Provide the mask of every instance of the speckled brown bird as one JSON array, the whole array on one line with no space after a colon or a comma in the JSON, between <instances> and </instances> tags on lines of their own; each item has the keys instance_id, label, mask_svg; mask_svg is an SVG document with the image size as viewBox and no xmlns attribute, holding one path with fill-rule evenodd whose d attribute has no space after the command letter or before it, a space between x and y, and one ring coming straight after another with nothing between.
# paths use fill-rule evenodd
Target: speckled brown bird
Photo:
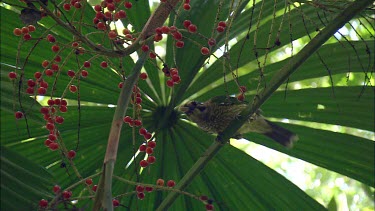
<instances>
[{"instance_id":1,"label":"speckled brown bird","mask_svg":"<svg viewBox=\"0 0 375 211\"><path fill-rule=\"evenodd\" d=\"M242 110L246 108L247 103L238 101L236 97L217 96L203 103L194 101L189 102L178 108L187 115L190 120L194 122L202 129L208 132L217 134L223 132L232 120L239 116ZM242 134L253 132L262 134L274 140L284 146L291 148L294 142L298 141L298 136L292 132L267 120L261 115L261 111L259 110L248 119L248 120L237 132L234 137L237 138L242 136Z\"/></svg>"}]
</instances>

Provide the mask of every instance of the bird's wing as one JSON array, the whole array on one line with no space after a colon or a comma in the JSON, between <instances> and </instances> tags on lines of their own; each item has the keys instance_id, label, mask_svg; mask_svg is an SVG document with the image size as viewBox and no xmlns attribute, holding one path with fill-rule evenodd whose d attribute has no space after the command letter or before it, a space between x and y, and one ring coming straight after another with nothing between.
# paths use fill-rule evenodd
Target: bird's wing
<instances>
[{"instance_id":1,"label":"bird's wing","mask_svg":"<svg viewBox=\"0 0 375 211\"><path fill-rule=\"evenodd\" d=\"M244 101L240 102L237 98L233 97L228 97L224 95L225 96L218 96L214 97L209 100L210 103L214 103L218 105L222 105L226 106L231 105L245 105L249 102Z\"/></svg>"}]
</instances>

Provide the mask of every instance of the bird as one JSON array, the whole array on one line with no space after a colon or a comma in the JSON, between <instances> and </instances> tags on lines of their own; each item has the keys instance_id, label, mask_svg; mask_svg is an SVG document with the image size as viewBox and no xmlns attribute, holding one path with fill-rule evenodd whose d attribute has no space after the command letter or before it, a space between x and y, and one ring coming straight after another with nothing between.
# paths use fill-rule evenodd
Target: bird
<instances>
[{"instance_id":1,"label":"bird","mask_svg":"<svg viewBox=\"0 0 375 211\"><path fill-rule=\"evenodd\" d=\"M191 101L184 104L179 107L179 110L185 114L193 122L197 124L199 128L209 133L221 134L234 119L238 118L241 112L246 108L248 103L245 101L239 101L236 97L222 96L216 96L204 102ZM262 111L259 108L234 135L233 138L241 138L243 134L251 132L262 134L272 139L278 143L288 148L292 148L294 142L298 141L298 135L268 120L262 115Z\"/></svg>"}]
</instances>

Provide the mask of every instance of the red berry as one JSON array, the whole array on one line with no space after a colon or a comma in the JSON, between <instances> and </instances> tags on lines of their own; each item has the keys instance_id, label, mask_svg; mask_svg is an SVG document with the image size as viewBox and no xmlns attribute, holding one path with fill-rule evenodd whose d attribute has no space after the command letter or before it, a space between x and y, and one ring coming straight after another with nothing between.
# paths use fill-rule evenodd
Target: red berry
<instances>
[{"instance_id":1,"label":"red berry","mask_svg":"<svg viewBox=\"0 0 375 211\"><path fill-rule=\"evenodd\" d=\"M47 103L49 106L53 106L55 104L53 99L49 99L47 102Z\"/></svg>"},{"instance_id":2,"label":"red berry","mask_svg":"<svg viewBox=\"0 0 375 211\"><path fill-rule=\"evenodd\" d=\"M150 141L146 144L151 148L155 148L156 146L156 142L154 141Z\"/></svg>"},{"instance_id":3,"label":"red berry","mask_svg":"<svg viewBox=\"0 0 375 211\"><path fill-rule=\"evenodd\" d=\"M15 118L17 119L21 119L23 117L23 113L21 111L17 111L16 113L15 111Z\"/></svg>"},{"instance_id":4,"label":"red berry","mask_svg":"<svg viewBox=\"0 0 375 211\"><path fill-rule=\"evenodd\" d=\"M191 33L195 33L197 30L197 26L193 24L190 24L188 27L188 31Z\"/></svg>"},{"instance_id":5,"label":"red berry","mask_svg":"<svg viewBox=\"0 0 375 211\"><path fill-rule=\"evenodd\" d=\"M70 85L69 90L73 93L75 93L77 90L77 86L73 85Z\"/></svg>"},{"instance_id":6,"label":"red berry","mask_svg":"<svg viewBox=\"0 0 375 211\"><path fill-rule=\"evenodd\" d=\"M61 100L57 98L54 100L54 104L59 105L60 105L61 101Z\"/></svg>"},{"instance_id":7,"label":"red berry","mask_svg":"<svg viewBox=\"0 0 375 211\"><path fill-rule=\"evenodd\" d=\"M142 125L142 121L140 120L134 120L133 122L136 127L138 127Z\"/></svg>"},{"instance_id":8,"label":"red berry","mask_svg":"<svg viewBox=\"0 0 375 211\"><path fill-rule=\"evenodd\" d=\"M139 151L142 152L146 151L147 146L145 144L142 144L141 146L140 144Z\"/></svg>"},{"instance_id":9,"label":"red berry","mask_svg":"<svg viewBox=\"0 0 375 211\"><path fill-rule=\"evenodd\" d=\"M23 39L26 40L30 40L31 39L31 35L29 34L24 34Z\"/></svg>"},{"instance_id":10,"label":"red berry","mask_svg":"<svg viewBox=\"0 0 375 211\"><path fill-rule=\"evenodd\" d=\"M138 185L136 187L136 191L139 192L143 192L145 188L144 186Z\"/></svg>"},{"instance_id":11,"label":"red berry","mask_svg":"<svg viewBox=\"0 0 375 211\"><path fill-rule=\"evenodd\" d=\"M9 72L8 75L8 77L12 80L17 78L17 74L14 72Z\"/></svg>"},{"instance_id":12,"label":"red berry","mask_svg":"<svg viewBox=\"0 0 375 211\"><path fill-rule=\"evenodd\" d=\"M64 112L63 113L67 112L67 107L63 105L62 104L59 108L60 112Z\"/></svg>"},{"instance_id":13,"label":"red berry","mask_svg":"<svg viewBox=\"0 0 375 211\"><path fill-rule=\"evenodd\" d=\"M42 76L42 73L40 72L35 72L34 75L35 78L38 79Z\"/></svg>"},{"instance_id":14,"label":"red berry","mask_svg":"<svg viewBox=\"0 0 375 211\"><path fill-rule=\"evenodd\" d=\"M100 66L103 68L107 68L108 66L107 62L103 61L104 62L101 62Z\"/></svg>"},{"instance_id":15,"label":"red berry","mask_svg":"<svg viewBox=\"0 0 375 211\"><path fill-rule=\"evenodd\" d=\"M191 21L189 20L185 20L183 21L183 25L186 29L191 25Z\"/></svg>"},{"instance_id":16,"label":"red berry","mask_svg":"<svg viewBox=\"0 0 375 211\"><path fill-rule=\"evenodd\" d=\"M88 71L84 70L81 71L81 76L85 78L86 77L88 76Z\"/></svg>"},{"instance_id":17,"label":"red berry","mask_svg":"<svg viewBox=\"0 0 375 211\"><path fill-rule=\"evenodd\" d=\"M157 159L153 156L148 156L147 161L149 164L153 164L156 160Z\"/></svg>"},{"instance_id":18,"label":"red berry","mask_svg":"<svg viewBox=\"0 0 375 211\"><path fill-rule=\"evenodd\" d=\"M209 38L208 43L209 46L215 46L216 44L216 40L213 38Z\"/></svg>"},{"instance_id":19,"label":"red berry","mask_svg":"<svg viewBox=\"0 0 375 211\"><path fill-rule=\"evenodd\" d=\"M72 192L70 191L63 191L63 193L62 194L64 199L68 199L72 196Z\"/></svg>"},{"instance_id":20,"label":"red berry","mask_svg":"<svg viewBox=\"0 0 375 211\"><path fill-rule=\"evenodd\" d=\"M59 124L62 124L64 122L64 118L60 116L56 116L58 117L55 117L55 122Z\"/></svg>"},{"instance_id":21,"label":"red berry","mask_svg":"<svg viewBox=\"0 0 375 211\"><path fill-rule=\"evenodd\" d=\"M243 102L245 98L244 94L242 92L241 94L237 96L237 100L241 102Z\"/></svg>"},{"instance_id":22,"label":"red berry","mask_svg":"<svg viewBox=\"0 0 375 211\"><path fill-rule=\"evenodd\" d=\"M219 26L215 29L220 33L225 31L225 28L221 26Z\"/></svg>"},{"instance_id":23,"label":"red berry","mask_svg":"<svg viewBox=\"0 0 375 211\"><path fill-rule=\"evenodd\" d=\"M92 189L95 193L97 189L97 185L94 185L92 188Z\"/></svg>"},{"instance_id":24,"label":"red berry","mask_svg":"<svg viewBox=\"0 0 375 211\"><path fill-rule=\"evenodd\" d=\"M111 3L108 3L107 5L107 9L110 11L114 11L115 9L115 5Z\"/></svg>"},{"instance_id":25,"label":"red berry","mask_svg":"<svg viewBox=\"0 0 375 211\"><path fill-rule=\"evenodd\" d=\"M146 80L148 76L147 73L141 73L139 77L143 80Z\"/></svg>"},{"instance_id":26,"label":"red berry","mask_svg":"<svg viewBox=\"0 0 375 211\"><path fill-rule=\"evenodd\" d=\"M157 178L156 184L160 186L164 186L164 180L160 178L158 180Z\"/></svg>"},{"instance_id":27,"label":"red berry","mask_svg":"<svg viewBox=\"0 0 375 211\"><path fill-rule=\"evenodd\" d=\"M226 22L224 21L220 21L218 24L218 26L220 26L224 28L226 27Z\"/></svg>"},{"instance_id":28,"label":"red berry","mask_svg":"<svg viewBox=\"0 0 375 211\"><path fill-rule=\"evenodd\" d=\"M146 134L147 132L148 131L144 128L140 128L139 130L139 134L142 135Z\"/></svg>"},{"instance_id":29,"label":"red berry","mask_svg":"<svg viewBox=\"0 0 375 211\"><path fill-rule=\"evenodd\" d=\"M76 152L74 150L70 150L67 155L68 158L72 159L76 156Z\"/></svg>"},{"instance_id":30,"label":"red berry","mask_svg":"<svg viewBox=\"0 0 375 211\"><path fill-rule=\"evenodd\" d=\"M178 84L181 80L180 76L178 75L172 75L172 79L174 83Z\"/></svg>"},{"instance_id":31,"label":"red berry","mask_svg":"<svg viewBox=\"0 0 375 211\"><path fill-rule=\"evenodd\" d=\"M97 28L101 30L105 30L106 29L106 25L102 22L100 22L97 24Z\"/></svg>"},{"instance_id":32,"label":"red berry","mask_svg":"<svg viewBox=\"0 0 375 211\"><path fill-rule=\"evenodd\" d=\"M151 133L147 132L148 133L144 134L144 138L147 140L151 139L152 135Z\"/></svg>"},{"instance_id":33,"label":"red berry","mask_svg":"<svg viewBox=\"0 0 375 211\"><path fill-rule=\"evenodd\" d=\"M208 48L206 47L202 47L201 49L201 53L204 55L208 55L210 52Z\"/></svg>"},{"instance_id":34,"label":"red berry","mask_svg":"<svg viewBox=\"0 0 375 211\"><path fill-rule=\"evenodd\" d=\"M210 211L214 209L214 206L211 204L206 204L206 206L205 206L207 211Z\"/></svg>"},{"instance_id":35,"label":"red berry","mask_svg":"<svg viewBox=\"0 0 375 211\"><path fill-rule=\"evenodd\" d=\"M27 26L29 30L29 32L33 32L37 29L36 28L34 25L31 25Z\"/></svg>"},{"instance_id":36,"label":"red berry","mask_svg":"<svg viewBox=\"0 0 375 211\"><path fill-rule=\"evenodd\" d=\"M14 35L19 36L22 34L22 30L18 28L15 28L13 31Z\"/></svg>"},{"instance_id":37,"label":"red berry","mask_svg":"<svg viewBox=\"0 0 375 211\"><path fill-rule=\"evenodd\" d=\"M87 178L85 182L87 185L91 185L93 182L93 181L90 177L88 180Z\"/></svg>"},{"instance_id":38,"label":"red berry","mask_svg":"<svg viewBox=\"0 0 375 211\"><path fill-rule=\"evenodd\" d=\"M140 166L144 168L148 166L148 162L145 160L141 160L140 162Z\"/></svg>"},{"instance_id":39,"label":"red berry","mask_svg":"<svg viewBox=\"0 0 375 211\"><path fill-rule=\"evenodd\" d=\"M49 64L49 61L45 60L42 62L42 67L46 68Z\"/></svg>"},{"instance_id":40,"label":"red berry","mask_svg":"<svg viewBox=\"0 0 375 211\"><path fill-rule=\"evenodd\" d=\"M64 10L69 11L71 8L71 4L65 3L63 6Z\"/></svg>"},{"instance_id":41,"label":"red berry","mask_svg":"<svg viewBox=\"0 0 375 211\"><path fill-rule=\"evenodd\" d=\"M188 10L187 11L191 9L191 8L190 4L186 3L183 5L184 10Z\"/></svg>"},{"instance_id":42,"label":"red berry","mask_svg":"<svg viewBox=\"0 0 375 211\"><path fill-rule=\"evenodd\" d=\"M160 34L156 34L154 38L155 43L156 42L160 42L158 41L162 40L163 36Z\"/></svg>"},{"instance_id":43,"label":"red berry","mask_svg":"<svg viewBox=\"0 0 375 211\"><path fill-rule=\"evenodd\" d=\"M49 69L45 70L45 72L46 76L50 76L48 77L53 76L53 71L50 69Z\"/></svg>"},{"instance_id":44,"label":"red berry","mask_svg":"<svg viewBox=\"0 0 375 211\"><path fill-rule=\"evenodd\" d=\"M55 62L61 62L62 59L60 55L57 55L54 59Z\"/></svg>"},{"instance_id":45,"label":"red berry","mask_svg":"<svg viewBox=\"0 0 375 211\"><path fill-rule=\"evenodd\" d=\"M112 200L113 207L118 207L120 204L119 200L115 199Z\"/></svg>"},{"instance_id":46,"label":"red berry","mask_svg":"<svg viewBox=\"0 0 375 211\"><path fill-rule=\"evenodd\" d=\"M127 123L131 123L133 121L131 117L129 116L125 116L123 119L124 122Z\"/></svg>"},{"instance_id":47,"label":"red berry","mask_svg":"<svg viewBox=\"0 0 375 211\"><path fill-rule=\"evenodd\" d=\"M103 8L99 5L95 5L94 8L95 11L101 11L102 9Z\"/></svg>"},{"instance_id":48,"label":"red berry","mask_svg":"<svg viewBox=\"0 0 375 211\"><path fill-rule=\"evenodd\" d=\"M112 30L108 33L109 40L110 39L114 39L118 36L117 35L116 31Z\"/></svg>"},{"instance_id":49,"label":"red berry","mask_svg":"<svg viewBox=\"0 0 375 211\"><path fill-rule=\"evenodd\" d=\"M127 15L125 11L123 10L121 10L116 13L116 14L120 20L121 19L126 18Z\"/></svg>"},{"instance_id":50,"label":"red berry","mask_svg":"<svg viewBox=\"0 0 375 211\"><path fill-rule=\"evenodd\" d=\"M43 87L39 87L38 90L37 89L39 95L45 95L47 90L45 90L47 89Z\"/></svg>"},{"instance_id":51,"label":"red berry","mask_svg":"<svg viewBox=\"0 0 375 211\"><path fill-rule=\"evenodd\" d=\"M40 110L41 113L44 114L48 114L49 112L49 111L48 107L42 107Z\"/></svg>"},{"instance_id":52,"label":"red berry","mask_svg":"<svg viewBox=\"0 0 375 211\"><path fill-rule=\"evenodd\" d=\"M29 87L26 89L26 93L31 95L34 94L34 88L33 87Z\"/></svg>"},{"instance_id":53,"label":"red berry","mask_svg":"<svg viewBox=\"0 0 375 211\"><path fill-rule=\"evenodd\" d=\"M47 35L47 40L52 43L56 42L56 40L54 36L50 34Z\"/></svg>"},{"instance_id":54,"label":"red berry","mask_svg":"<svg viewBox=\"0 0 375 211\"><path fill-rule=\"evenodd\" d=\"M64 99L61 100L61 105L63 106L67 106L67 101ZM56 105L56 102L55 103Z\"/></svg>"},{"instance_id":55,"label":"red berry","mask_svg":"<svg viewBox=\"0 0 375 211\"><path fill-rule=\"evenodd\" d=\"M146 185L145 190L148 192L152 192L153 188L151 187L147 187Z\"/></svg>"},{"instance_id":56,"label":"red berry","mask_svg":"<svg viewBox=\"0 0 375 211\"><path fill-rule=\"evenodd\" d=\"M145 52L149 51L149 46L147 45L143 45L142 47L142 51Z\"/></svg>"},{"instance_id":57,"label":"red berry","mask_svg":"<svg viewBox=\"0 0 375 211\"><path fill-rule=\"evenodd\" d=\"M175 42L177 43L175 44L177 48L183 48L184 46L184 42L179 40L180 41Z\"/></svg>"},{"instance_id":58,"label":"red berry","mask_svg":"<svg viewBox=\"0 0 375 211\"><path fill-rule=\"evenodd\" d=\"M167 186L170 187L174 187L175 185L175 181L171 180L167 181Z\"/></svg>"},{"instance_id":59,"label":"red berry","mask_svg":"<svg viewBox=\"0 0 375 211\"><path fill-rule=\"evenodd\" d=\"M178 75L178 69L174 68L171 68L170 71L170 75L174 76L172 75Z\"/></svg>"},{"instance_id":60,"label":"red berry","mask_svg":"<svg viewBox=\"0 0 375 211\"><path fill-rule=\"evenodd\" d=\"M118 88L120 88L120 90L123 86L123 82L121 82L118 84Z\"/></svg>"},{"instance_id":61,"label":"red berry","mask_svg":"<svg viewBox=\"0 0 375 211\"><path fill-rule=\"evenodd\" d=\"M55 71L56 73L59 69L59 65L57 64L51 64L51 69Z\"/></svg>"},{"instance_id":62,"label":"red berry","mask_svg":"<svg viewBox=\"0 0 375 211\"><path fill-rule=\"evenodd\" d=\"M166 81L167 86L169 87L173 87L174 85L174 84L173 80L170 79Z\"/></svg>"},{"instance_id":63,"label":"red berry","mask_svg":"<svg viewBox=\"0 0 375 211\"><path fill-rule=\"evenodd\" d=\"M153 153L153 148L149 147L146 148L146 153L150 155L151 154Z\"/></svg>"},{"instance_id":64,"label":"red berry","mask_svg":"<svg viewBox=\"0 0 375 211\"><path fill-rule=\"evenodd\" d=\"M76 2L74 5L75 8L78 9L82 7L81 3L80 2Z\"/></svg>"},{"instance_id":65,"label":"red berry","mask_svg":"<svg viewBox=\"0 0 375 211\"><path fill-rule=\"evenodd\" d=\"M60 48L59 47L58 45L53 45L51 49L52 49L53 52L58 52Z\"/></svg>"},{"instance_id":66,"label":"red berry","mask_svg":"<svg viewBox=\"0 0 375 211\"><path fill-rule=\"evenodd\" d=\"M57 150L58 148L58 144L54 142L51 143L47 146L53 151Z\"/></svg>"},{"instance_id":67,"label":"red berry","mask_svg":"<svg viewBox=\"0 0 375 211\"><path fill-rule=\"evenodd\" d=\"M90 68L91 64L89 61L85 61L83 66L86 68Z\"/></svg>"},{"instance_id":68,"label":"red berry","mask_svg":"<svg viewBox=\"0 0 375 211\"><path fill-rule=\"evenodd\" d=\"M22 27L21 30L22 34L28 34L29 32L29 28L27 27Z\"/></svg>"},{"instance_id":69,"label":"red berry","mask_svg":"<svg viewBox=\"0 0 375 211\"><path fill-rule=\"evenodd\" d=\"M59 185L55 185L53 188L53 192L56 193L60 192L61 188Z\"/></svg>"},{"instance_id":70,"label":"red berry","mask_svg":"<svg viewBox=\"0 0 375 211\"><path fill-rule=\"evenodd\" d=\"M207 201L208 199L208 197L204 195L203 195L198 198L202 201Z\"/></svg>"},{"instance_id":71,"label":"red berry","mask_svg":"<svg viewBox=\"0 0 375 211\"><path fill-rule=\"evenodd\" d=\"M41 86L39 87L42 87L46 89L48 88L48 83L44 81L41 81L39 85Z\"/></svg>"},{"instance_id":72,"label":"red berry","mask_svg":"<svg viewBox=\"0 0 375 211\"><path fill-rule=\"evenodd\" d=\"M137 193L137 195L138 199L143 200L145 196L146 195L142 192L141 192Z\"/></svg>"},{"instance_id":73,"label":"red berry","mask_svg":"<svg viewBox=\"0 0 375 211\"><path fill-rule=\"evenodd\" d=\"M127 1L127 2L124 3L125 8L129 9L132 8L132 3Z\"/></svg>"},{"instance_id":74,"label":"red berry","mask_svg":"<svg viewBox=\"0 0 375 211\"><path fill-rule=\"evenodd\" d=\"M75 72L72 70L68 70L67 75L72 78L73 77L75 76Z\"/></svg>"},{"instance_id":75,"label":"red berry","mask_svg":"<svg viewBox=\"0 0 375 211\"><path fill-rule=\"evenodd\" d=\"M161 27L157 27L155 30L156 34L162 34L163 32Z\"/></svg>"},{"instance_id":76,"label":"red berry","mask_svg":"<svg viewBox=\"0 0 375 211\"><path fill-rule=\"evenodd\" d=\"M168 26L162 26L161 29L162 33L167 34L171 31L170 30Z\"/></svg>"},{"instance_id":77,"label":"red berry","mask_svg":"<svg viewBox=\"0 0 375 211\"><path fill-rule=\"evenodd\" d=\"M150 51L149 56L151 59L155 59L156 58L156 54L152 52L151 53Z\"/></svg>"},{"instance_id":78,"label":"red berry","mask_svg":"<svg viewBox=\"0 0 375 211\"><path fill-rule=\"evenodd\" d=\"M182 38L182 34L179 32L177 31L172 34L175 40L181 40Z\"/></svg>"},{"instance_id":79,"label":"red berry","mask_svg":"<svg viewBox=\"0 0 375 211\"><path fill-rule=\"evenodd\" d=\"M135 103L139 105L140 104L142 103L142 99L140 97L136 97Z\"/></svg>"},{"instance_id":80,"label":"red berry","mask_svg":"<svg viewBox=\"0 0 375 211\"><path fill-rule=\"evenodd\" d=\"M44 199L43 199L39 201L39 206L42 208L47 208L48 206L48 201Z\"/></svg>"},{"instance_id":81,"label":"red berry","mask_svg":"<svg viewBox=\"0 0 375 211\"><path fill-rule=\"evenodd\" d=\"M239 88L241 93L247 92L245 91L247 90L246 86L240 86Z\"/></svg>"},{"instance_id":82,"label":"red berry","mask_svg":"<svg viewBox=\"0 0 375 211\"><path fill-rule=\"evenodd\" d=\"M49 134L48 137L49 140L54 141L57 139L56 135L52 134Z\"/></svg>"}]
</instances>

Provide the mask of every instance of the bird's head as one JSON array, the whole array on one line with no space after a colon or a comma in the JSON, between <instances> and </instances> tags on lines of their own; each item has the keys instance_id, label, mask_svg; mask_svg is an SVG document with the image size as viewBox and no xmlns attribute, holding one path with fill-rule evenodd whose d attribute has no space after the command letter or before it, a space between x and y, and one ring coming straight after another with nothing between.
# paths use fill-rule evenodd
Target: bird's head
<instances>
[{"instance_id":1,"label":"bird's head","mask_svg":"<svg viewBox=\"0 0 375 211\"><path fill-rule=\"evenodd\" d=\"M180 106L179 110L183 112L190 118L194 118L194 117L198 118L203 115L207 112L207 106L203 103L195 101L192 101Z\"/></svg>"}]
</instances>

